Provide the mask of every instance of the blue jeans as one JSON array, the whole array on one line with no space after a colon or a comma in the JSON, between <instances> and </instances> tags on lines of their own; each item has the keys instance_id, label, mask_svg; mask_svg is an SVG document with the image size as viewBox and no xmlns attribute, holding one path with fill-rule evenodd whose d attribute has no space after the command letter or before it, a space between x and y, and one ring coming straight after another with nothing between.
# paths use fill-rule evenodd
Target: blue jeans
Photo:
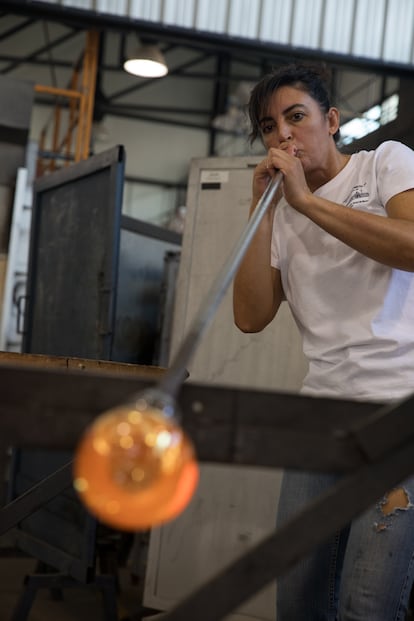
<instances>
[{"instance_id":1,"label":"blue jeans","mask_svg":"<svg viewBox=\"0 0 414 621\"><path fill-rule=\"evenodd\" d=\"M414 476L395 488L402 496L395 510L387 509L386 501L387 496L357 518L347 527L315 550L312 555L302 560L290 571L277 581L277 621L404 621L414 577L414 506L410 503L414 496ZM300 509L325 491L339 479L334 475L286 471L283 476L278 513L278 525L297 513Z\"/></svg>"}]
</instances>

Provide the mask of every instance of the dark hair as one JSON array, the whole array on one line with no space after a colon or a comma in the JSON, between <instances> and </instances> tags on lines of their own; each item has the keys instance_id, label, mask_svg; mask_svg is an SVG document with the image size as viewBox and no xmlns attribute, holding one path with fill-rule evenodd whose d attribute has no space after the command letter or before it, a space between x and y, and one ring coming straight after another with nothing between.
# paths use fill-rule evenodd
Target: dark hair
<instances>
[{"instance_id":1,"label":"dark hair","mask_svg":"<svg viewBox=\"0 0 414 621\"><path fill-rule=\"evenodd\" d=\"M271 98L275 91L283 86L293 86L306 92L317 102L324 113L328 112L331 106L330 102L328 82L330 77L327 71L324 67L320 66L300 64L290 64L281 67L261 79L252 90L248 106L248 110L251 124L250 141L252 144L261 134L260 121L266 113ZM336 142L339 138L339 129L334 136Z\"/></svg>"}]
</instances>

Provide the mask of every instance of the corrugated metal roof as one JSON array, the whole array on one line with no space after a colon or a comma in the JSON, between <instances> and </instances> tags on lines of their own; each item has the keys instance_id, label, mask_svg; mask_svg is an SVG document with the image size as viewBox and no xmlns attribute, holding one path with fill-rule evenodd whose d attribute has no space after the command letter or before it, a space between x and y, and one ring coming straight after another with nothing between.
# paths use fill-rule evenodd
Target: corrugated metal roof
<instances>
[{"instance_id":1,"label":"corrugated metal roof","mask_svg":"<svg viewBox=\"0 0 414 621\"><path fill-rule=\"evenodd\" d=\"M412 65L414 58L413 42L414 24L414 0L45 0L52 4L89 10L162 24L286 45L296 46L347 55Z\"/></svg>"}]
</instances>

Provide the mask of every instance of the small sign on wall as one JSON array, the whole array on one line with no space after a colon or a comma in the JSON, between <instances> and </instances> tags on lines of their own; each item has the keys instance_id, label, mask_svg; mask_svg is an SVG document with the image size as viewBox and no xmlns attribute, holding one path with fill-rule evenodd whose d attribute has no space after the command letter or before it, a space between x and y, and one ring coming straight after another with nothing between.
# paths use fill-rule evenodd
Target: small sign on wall
<instances>
[{"instance_id":1,"label":"small sign on wall","mask_svg":"<svg viewBox=\"0 0 414 621\"><path fill-rule=\"evenodd\" d=\"M222 184L228 182L229 178L229 171L211 170L202 170L200 175L201 187L203 189L220 189Z\"/></svg>"}]
</instances>

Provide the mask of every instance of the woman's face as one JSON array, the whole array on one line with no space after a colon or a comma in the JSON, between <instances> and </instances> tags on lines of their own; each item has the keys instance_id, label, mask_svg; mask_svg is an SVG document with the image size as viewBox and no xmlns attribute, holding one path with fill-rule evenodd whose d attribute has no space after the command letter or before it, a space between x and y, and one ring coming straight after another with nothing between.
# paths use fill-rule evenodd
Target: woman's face
<instances>
[{"instance_id":1,"label":"woman's face","mask_svg":"<svg viewBox=\"0 0 414 621\"><path fill-rule=\"evenodd\" d=\"M324 166L331 153L336 152L336 147L332 137L338 128L339 116L336 109L332 108L326 113L322 111L319 105L307 92L293 86L282 86L274 93L260 123L262 140L266 148L279 148L282 143L291 143L296 149L296 156L300 158L306 174Z\"/></svg>"}]
</instances>

